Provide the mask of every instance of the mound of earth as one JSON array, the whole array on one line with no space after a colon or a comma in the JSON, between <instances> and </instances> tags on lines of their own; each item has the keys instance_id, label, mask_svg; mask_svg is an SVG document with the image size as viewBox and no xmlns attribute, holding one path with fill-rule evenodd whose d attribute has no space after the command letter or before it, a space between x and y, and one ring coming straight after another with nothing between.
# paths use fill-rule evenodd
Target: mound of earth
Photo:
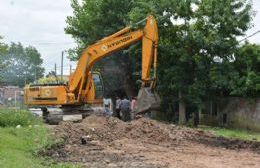
<instances>
[{"instance_id":1,"label":"mound of earth","mask_svg":"<svg viewBox=\"0 0 260 168\"><path fill-rule=\"evenodd\" d=\"M243 167L260 165L260 142L232 140L221 137L217 137L198 129L194 129L176 126L171 124L165 124L154 120L143 118L129 122L125 122L113 117L106 117L91 115L79 123L64 122L54 128L55 136L64 141L63 145L53 147L44 151L44 154L52 157L59 161L79 162L87 167L220 167L224 166L229 167L235 167L243 165ZM241 157L244 159L235 159Z\"/></svg>"}]
</instances>

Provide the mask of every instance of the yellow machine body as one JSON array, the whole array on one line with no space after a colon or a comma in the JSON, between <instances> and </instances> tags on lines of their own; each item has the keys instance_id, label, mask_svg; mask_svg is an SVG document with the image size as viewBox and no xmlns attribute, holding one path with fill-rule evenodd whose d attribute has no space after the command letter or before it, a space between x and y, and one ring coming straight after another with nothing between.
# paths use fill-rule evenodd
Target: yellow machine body
<instances>
[{"instance_id":1,"label":"yellow machine body","mask_svg":"<svg viewBox=\"0 0 260 168\"><path fill-rule=\"evenodd\" d=\"M77 100L74 94L67 91L67 86L65 85L30 85L32 86L25 87L24 90L24 94L25 104L33 106L36 105L56 106L57 105L82 105ZM85 92L83 92L80 96L81 99L80 102L84 102L86 104L100 104L103 102L102 95L103 90L103 86L102 82L100 78L100 73L96 72L92 73L89 73L87 85ZM96 87L98 86L102 88L95 88L95 85Z\"/></svg>"}]
</instances>

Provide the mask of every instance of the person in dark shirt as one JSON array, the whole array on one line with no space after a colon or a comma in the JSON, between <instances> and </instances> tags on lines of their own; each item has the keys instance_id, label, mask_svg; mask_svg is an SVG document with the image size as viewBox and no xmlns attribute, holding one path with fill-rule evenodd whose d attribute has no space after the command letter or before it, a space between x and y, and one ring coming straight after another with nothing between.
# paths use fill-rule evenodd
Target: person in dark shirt
<instances>
[{"instance_id":1,"label":"person in dark shirt","mask_svg":"<svg viewBox=\"0 0 260 168\"><path fill-rule=\"evenodd\" d=\"M120 112L120 105L122 100L118 97L116 97L116 105L115 114L114 112L113 116L118 118L121 119Z\"/></svg>"},{"instance_id":2,"label":"person in dark shirt","mask_svg":"<svg viewBox=\"0 0 260 168\"><path fill-rule=\"evenodd\" d=\"M125 121L129 121L131 120L130 113L130 102L125 96L124 99L121 101L120 106L119 105L122 115L122 120Z\"/></svg>"}]
</instances>

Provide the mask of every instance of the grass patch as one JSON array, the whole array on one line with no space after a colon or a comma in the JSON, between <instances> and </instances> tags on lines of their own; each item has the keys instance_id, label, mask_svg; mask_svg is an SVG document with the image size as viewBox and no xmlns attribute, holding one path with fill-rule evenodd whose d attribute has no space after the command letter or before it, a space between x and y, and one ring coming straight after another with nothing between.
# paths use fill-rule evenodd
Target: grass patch
<instances>
[{"instance_id":1,"label":"grass patch","mask_svg":"<svg viewBox=\"0 0 260 168\"><path fill-rule=\"evenodd\" d=\"M32 114L25 110L18 110L16 111L12 109L0 109L0 127L13 127L18 125L25 126L32 125L41 124L41 121L33 116Z\"/></svg>"},{"instance_id":2,"label":"grass patch","mask_svg":"<svg viewBox=\"0 0 260 168\"><path fill-rule=\"evenodd\" d=\"M228 138L233 138L237 139L246 140L260 141L260 133L244 130L235 129L231 129L225 128L215 127L201 126L202 129L206 131L208 131L212 133L217 136L222 136Z\"/></svg>"},{"instance_id":3,"label":"grass patch","mask_svg":"<svg viewBox=\"0 0 260 168\"><path fill-rule=\"evenodd\" d=\"M30 167L44 167L39 163L43 162L41 160L35 157L37 151L47 143L49 143L46 134L47 134L47 130L41 126L42 127L34 128L0 128L0 167L11 167L9 168L15 167L19 168Z\"/></svg>"},{"instance_id":4,"label":"grass patch","mask_svg":"<svg viewBox=\"0 0 260 168\"><path fill-rule=\"evenodd\" d=\"M54 161L38 156L38 151L43 149L49 147L57 142L52 136L49 129L38 119L33 117L29 112L23 111L15 112L11 110L1 110L0 113L0 167L13 168L45 168L49 167L54 168L76 168L81 166L77 165L62 163L55 163ZM15 128L16 125L21 125L21 128Z\"/></svg>"}]
</instances>

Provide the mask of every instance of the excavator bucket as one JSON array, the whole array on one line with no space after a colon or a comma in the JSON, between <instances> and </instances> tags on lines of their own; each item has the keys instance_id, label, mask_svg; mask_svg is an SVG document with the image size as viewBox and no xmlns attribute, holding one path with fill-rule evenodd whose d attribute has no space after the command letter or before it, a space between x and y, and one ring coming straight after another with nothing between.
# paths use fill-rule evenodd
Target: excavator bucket
<instances>
[{"instance_id":1,"label":"excavator bucket","mask_svg":"<svg viewBox=\"0 0 260 168\"><path fill-rule=\"evenodd\" d=\"M139 114L143 114L148 112L157 111L159 110L160 106L160 100L159 95L154 91L150 91L152 90L148 87L144 87L139 90L137 98L136 112L137 116Z\"/></svg>"}]
</instances>

